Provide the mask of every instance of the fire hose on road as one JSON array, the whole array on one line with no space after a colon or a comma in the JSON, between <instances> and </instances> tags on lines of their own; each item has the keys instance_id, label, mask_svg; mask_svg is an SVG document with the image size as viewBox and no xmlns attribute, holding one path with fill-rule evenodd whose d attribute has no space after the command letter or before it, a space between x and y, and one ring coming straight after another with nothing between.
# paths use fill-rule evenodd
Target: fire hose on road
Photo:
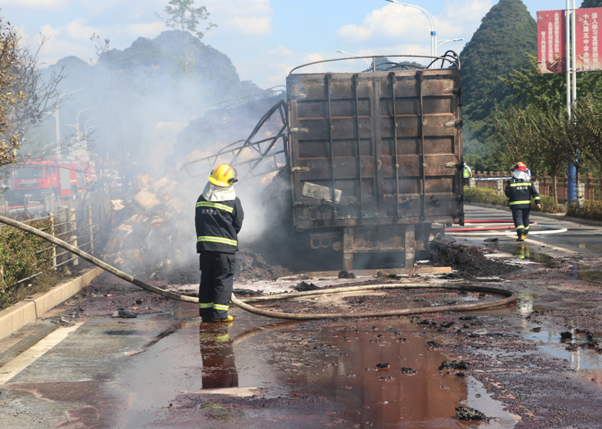
<instances>
[{"instance_id":1,"label":"fire hose on road","mask_svg":"<svg viewBox=\"0 0 602 429\"><path fill-rule=\"evenodd\" d=\"M231 300L233 304L244 310L262 316L281 319L304 320L332 319L350 317L378 317L395 316L448 311L464 311L503 306L516 301L517 295L510 291L498 288L482 286L452 285L432 285L416 283L406 284L387 284L354 286L303 292L278 294L241 300L232 294ZM281 300L316 295L340 293L344 292L395 289L419 289L421 288L458 290L496 294L505 297L491 302L478 302L466 304L416 308L385 311L377 311L358 313L347 313L301 314L268 311L251 306L247 303L254 302ZM192 303L198 303L198 298L167 291L147 283L119 270L72 245L44 232L16 220L0 215L0 222L33 234L82 258L110 273L134 285L153 293L169 298Z\"/></svg>"},{"instance_id":2,"label":"fire hose on road","mask_svg":"<svg viewBox=\"0 0 602 429\"><path fill-rule=\"evenodd\" d=\"M507 232L485 232L487 231L514 230L515 226L476 226L478 227L460 228L446 228L445 231L449 235L465 237L478 236L513 235L515 231ZM540 225L535 222L530 222L530 225L542 227L548 229L540 231L530 231L530 235L536 235L553 234L567 232L567 228L550 226L551 225ZM513 223L513 220L471 220L463 222L466 224L476 224L485 225L489 224L494 225L502 223Z\"/></svg>"}]
</instances>

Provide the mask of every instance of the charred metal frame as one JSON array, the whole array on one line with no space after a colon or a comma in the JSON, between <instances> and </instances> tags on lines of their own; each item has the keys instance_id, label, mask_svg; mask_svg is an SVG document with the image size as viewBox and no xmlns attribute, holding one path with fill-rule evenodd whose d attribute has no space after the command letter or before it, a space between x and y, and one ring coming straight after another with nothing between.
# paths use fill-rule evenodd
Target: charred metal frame
<instances>
[{"instance_id":1,"label":"charred metal frame","mask_svg":"<svg viewBox=\"0 0 602 429\"><path fill-rule=\"evenodd\" d=\"M272 172L289 168L286 164L289 160L288 147L288 138L287 103L282 99L270 109L261 119L257 124L247 139L231 143L215 154L193 161L183 164L181 168L185 170L191 178L203 177L207 177L207 171L197 172L191 171L194 165L198 171L197 164L206 162L209 168L214 167L218 160L232 156L232 157L227 163L239 169L246 166L248 170L238 174L242 178L250 178L262 176ZM276 135L271 137L256 141L252 141L270 119L277 113L282 125ZM244 149L251 149L257 152L257 156L250 159L238 160ZM273 166L267 170L257 171L257 167L271 157ZM277 166L278 155L283 155L285 161L285 165L280 167ZM281 148L276 148L276 146L280 139L282 143Z\"/></svg>"}]
</instances>

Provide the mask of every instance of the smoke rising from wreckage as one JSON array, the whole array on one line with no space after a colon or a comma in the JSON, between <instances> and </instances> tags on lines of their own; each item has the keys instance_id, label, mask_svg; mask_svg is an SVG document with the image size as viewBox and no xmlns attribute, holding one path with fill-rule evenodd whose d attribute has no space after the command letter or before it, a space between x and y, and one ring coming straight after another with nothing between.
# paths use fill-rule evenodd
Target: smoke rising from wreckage
<instances>
[{"instance_id":1,"label":"smoke rising from wreckage","mask_svg":"<svg viewBox=\"0 0 602 429\"><path fill-rule=\"evenodd\" d=\"M127 210L119 216L122 222L107 253L114 262L153 266L188 265L193 258L187 251L193 237L187 238L184 230L191 216L184 206L198 191L195 180L204 180L213 165L225 162L245 171L237 188L245 205L250 207L249 220L240 238L243 243L257 243L280 264L292 269L356 269L366 266L397 266L413 268L416 255L429 257L429 237L441 230L432 225L462 219L461 140L459 63L452 53L446 60L453 67L442 69L423 69L389 66L391 70L360 73L291 73L287 82L286 104L282 104L280 95L253 100L242 106L208 112L179 133L174 155L169 158L169 165L182 164L192 180L176 169L152 184L146 177L140 183L144 189L126 202ZM253 129L249 137L236 140L237 134L258 115L259 107L274 105ZM259 184L249 177L269 173ZM333 200L328 193L339 195Z\"/></svg>"}]
</instances>

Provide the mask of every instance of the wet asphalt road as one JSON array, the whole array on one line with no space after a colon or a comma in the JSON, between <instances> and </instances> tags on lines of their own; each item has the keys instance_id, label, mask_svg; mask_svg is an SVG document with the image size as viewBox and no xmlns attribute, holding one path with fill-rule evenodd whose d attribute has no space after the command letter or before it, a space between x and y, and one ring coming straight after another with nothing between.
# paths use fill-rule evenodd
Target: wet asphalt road
<instances>
[{"instance_id":1,"label":"wet asphalt road","mask_svg":"<svg viewBox=\"0 0 602 429\"><path fill-rule=\"evenodd\" d=\"M525 242L526 246L533 250L539 249L541 244L554 246L580 253L598 255L602 255L602 227L581 224L564 220L560 215L558 220L545 217L537 216L537 212L531 211L530 222L537 222L538 226L533 226L529 237L531 241ZM477 206L466 204L465 209L465 220L487 220L496 219L512 221L511 211L507 208L493 208ZM489 236L492 238L497 237L502 243L516 243L516 235L512 232L511 235L501 235ZM551 230L545 226L551 226L555 228L567 228L566 232L555 234L546 234L538 235L537 231ZM470 240L483 241L486 237L458 237L457 241ZM467 227L473 225L467 224Z\"/></svg>"},{"instance_id":2,"label":"wet asphalt road","mask_svg":"<svg viewBox=\"0 0 602 429\"><path fill-rule=\"evenodd\" d=\"M106 300L106 311L74 319L72 330L65 339L57 338L10 362L13 366L0 368L0 428L152 428L175 427L233 428L394 427L429 428L467 428L476 425L453 419L455 407L467 404L495 418L485 428L512 428L520 418L505 408L505 404L492 398L478 377L441 373L438 368L442 361L455 354L426 348L426 340L438 340L436 334L410 323L406 317L335 323L294 323L269 320L234 309L236 321L232 326L203 325L196 316L196 306L179 302L153 303L157 312L132 319L115 319L110 317L114 305L103 294L95 296L97 309ZM520 305L503 311L511 317L511 328L523 333L526 341L542 341L541 351L553 359L565 360L572 370L587 370L602 376L599 355L591 351L567 352L557 340L561 327L547 328L535 334L525 318L534 309L547 309L545 301L535 302L533 296L523 293ZM513 236L500 237L500 243L488 246L511 253L525 246L535 253L545 250L549 255L558 252L553 246L594 255L602 253L602 228L532 216L532 222L569 228L565 234L532 236L533 240L518 247ZM509 210L467 206L466 219L511 219ZM69 316L87 307L83 301L68 303L55 310L51 316ZM43 320L19 334L23 337L49 321ZM0 353L20 338L0 342ZM480 244L484 238L472 237L467 241ZM387 368L376 368L379 363L389 364Z\"/></svg>"},{"instance_id":3,"label":"wet asphalt road","mask_svg":"<svg viewBox=\"0 0 602 429\"><path fill-rule=\"evenodd\" d=\"M277 322L235 310L236 321L231 327L200 323L193 305L179 303L162 313L126 320L97 317L77 321L84 323L67 337L8 381L0 390L0 427L38 428L55 427L80 428L244 428L385 427L403 422L411 427L461 428L470 426L453 419L455 406L470 405L498 418L488 427L507 428L514 427L515 419L486 393L481 383L473 378L440 373L438 367L448 357L427 347L426 341L434 337L405 318L392 318L359 322L319 323Z\"/></svg>"}]
</instances>

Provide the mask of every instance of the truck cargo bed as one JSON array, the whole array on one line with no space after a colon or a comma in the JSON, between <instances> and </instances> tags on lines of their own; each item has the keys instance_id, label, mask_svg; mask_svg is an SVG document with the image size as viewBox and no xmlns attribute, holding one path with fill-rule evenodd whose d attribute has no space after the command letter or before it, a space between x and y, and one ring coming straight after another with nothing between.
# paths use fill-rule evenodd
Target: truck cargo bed
<instances>
[{"instance_id":1,"label":"truck cargo bed","mask_svg":"<svg viewBox=\"0 0 602 429\"><path fill-rule=\"evenodd\" d=\"M406 252L407 266L413 263L416 239L429 241L427 231L433 223L461 222L463 218L461 83L459 67L439 69L401 70L385 72L339 73L291 73L287 79L287 86L290 156L294 225L297 230L309 230L312 234L312 248L331 246L347 254L345 268L352 266L353 253L395 251Z\"/></svg>"}]
</instances>

